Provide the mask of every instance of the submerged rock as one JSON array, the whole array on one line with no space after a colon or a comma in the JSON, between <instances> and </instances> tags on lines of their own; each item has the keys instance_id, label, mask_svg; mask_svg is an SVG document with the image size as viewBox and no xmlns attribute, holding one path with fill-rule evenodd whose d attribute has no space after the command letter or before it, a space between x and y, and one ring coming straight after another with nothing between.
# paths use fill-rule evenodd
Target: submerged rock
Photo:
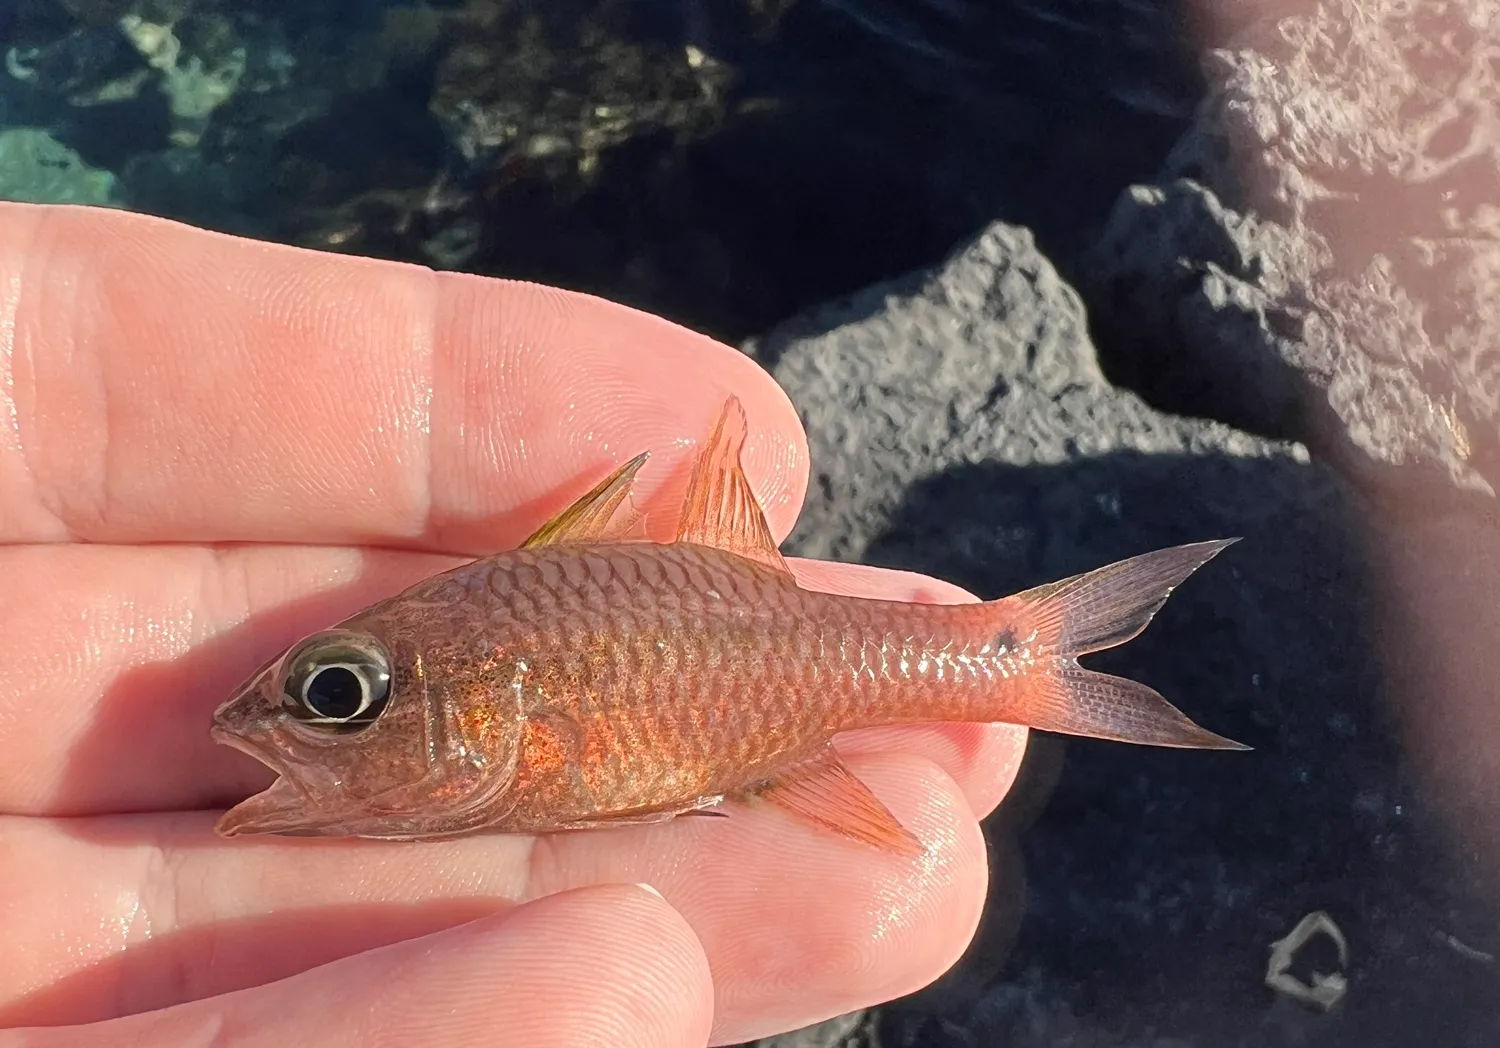
<instances>
[{"instance_id":1,"label":"submerged rock","mask_svg":"<svg viewBox=\"0 0 1500 1048\"><path fill-rule=\"evenodd\" d=\"M27 128L0 129L0 199L31 202L94 204L118 204L116 180L110 172L95 169L86 164L78 154L39 130Z\"/></svg>"},{"instance_id":2,"label":"submerged rock","mask_svg":"<svg viewBox=\"0 0 1500 1048\"><path fill-rule=\"evenodd\" d=\"M437 64L430 105L457 150L469 161L525 163L552 166L554 179L586 183L604 151L657 132L688 137L707 132L725 115L722 89L729 71L696 48L682 44L677 33L654 33L631 24L594 0L569 0L540 7L494 0L472 0L451 17L446 27L449 38Z\"/></svg>"}]
</instances>

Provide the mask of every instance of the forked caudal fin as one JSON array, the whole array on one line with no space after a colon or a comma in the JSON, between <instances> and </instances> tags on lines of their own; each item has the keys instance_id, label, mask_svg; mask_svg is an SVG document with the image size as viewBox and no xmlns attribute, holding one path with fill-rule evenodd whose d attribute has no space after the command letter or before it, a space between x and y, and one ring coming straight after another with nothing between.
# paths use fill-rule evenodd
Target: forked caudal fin
<instances>
[{"instance_id":1,"label":"forked caudal fin","mask_svg":"<svg viewBox=\"0 0 1500 1048\"><path fill-rule=\"evenodd\" d=\"M1007 632L1019 643L1030 643L1041 650L1041 661L1027 676L1021 721L1038 729L1139 744L1169 747L1244 750L1250 748L1198 726L1154 690L1136 682L1080 668L1077 656L1121 645L1141 633L1180 583L1236 539L1177 546L1145 554L1021 593L996 603L1008 609Z\"/></svg>"}]
</instances>

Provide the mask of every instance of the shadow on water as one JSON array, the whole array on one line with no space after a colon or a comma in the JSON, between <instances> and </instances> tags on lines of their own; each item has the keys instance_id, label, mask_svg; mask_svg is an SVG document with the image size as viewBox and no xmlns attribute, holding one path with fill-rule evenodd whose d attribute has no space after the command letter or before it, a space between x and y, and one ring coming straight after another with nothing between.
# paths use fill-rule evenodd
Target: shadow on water
<instances>
[{"instance_id":1,"label":"shadow on water","mask_svg":"<svg viewBox=\"0 0 1500 1048\"><path fill-rule=\"evenodd\" d=\"M1493 943L1494 925L1460 898L1436 857L1441 833L1402 768L1370 646L1371 591L1362 554L1362 503L1321 468L1283 459L1116 453L1055 466L972 465L944 471L915 485L860 560L938 575L991 598L1161 546L1233 535L1244 537L1179 588L1145 633L1122 648L1086 657L1086 664L1151 684L1202 724L1254 746L1252 753L1179 752L1037 736L1019 790L990 820L990 840L1000 852L1018 835L1029 895L1019 931L1004 919L981 931L964 962L942 982L887 1011L881 1044L1138 1044L1159 1032L1195 1044L1317 1043L1322 1046L1417 1043L1430 1036L1463 1045L1500 1022L1491 969L1440 941L1458 927ZM1262 985L1270 945L1315 909L1328 911L1351 942L1350 995L1336 1019L1275 996ZM1338 970L1325 941L1308 949L1320 971Z\"/></svg>"}]
</instances>

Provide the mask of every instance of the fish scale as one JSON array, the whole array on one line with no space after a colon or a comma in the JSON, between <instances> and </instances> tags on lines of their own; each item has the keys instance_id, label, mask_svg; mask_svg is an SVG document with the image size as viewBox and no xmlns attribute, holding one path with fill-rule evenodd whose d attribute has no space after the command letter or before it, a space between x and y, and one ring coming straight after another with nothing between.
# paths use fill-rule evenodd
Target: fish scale
<instances>
[{"instance_id":1,"label":"fish scale","mask_svg":"<svg viewBox=\"0 0 1500 1048\"><path fill-rule=\"evenodd\" d=\"M627 752L626 743L640 741L620 768L622 808L642 800L630 784L647 778L654 762L766 762L782 752L799 751L831 733L907 717L917 708L940 712L955 708L973 679L953 674L951 657L910 662L908 672L871 673L872 665L890 666L889 652L915 630L928 636L965 627L952 607L896 604L876 609L865 602L801 590L732 555L705 548L641 545L589 550L590 573L525 570L575 556L575 551L542 551L515 565L500 562L486 570L511 577L492 579L488 589L502 605L493 617L496 643L527 658L527 691L571 695L581 718L599 709L598 729L607 733L611 752ZM558 580L547 602L568 638L561 645L549 645L547 625L512 636L505 624L537 621L515 613L513 600L531 601L523 581L537 577ZM799 636L819 636L821 695L809 695L799 665L774 653L797 651ZM640 578L645 608L623 607L610 601L610 585L620 576ZM683 665L694 670L644 702L630 681L659 679ZM721 730L700 734L681 731L686 706L713 712ZM742 593L761 610L748 617L735 605L710 595L727 589ZM597 651L597 639L611 632L628 639L606 652ZM903 689L901 705L881 701L893 687Z\"/></svg>"}]
</instances>

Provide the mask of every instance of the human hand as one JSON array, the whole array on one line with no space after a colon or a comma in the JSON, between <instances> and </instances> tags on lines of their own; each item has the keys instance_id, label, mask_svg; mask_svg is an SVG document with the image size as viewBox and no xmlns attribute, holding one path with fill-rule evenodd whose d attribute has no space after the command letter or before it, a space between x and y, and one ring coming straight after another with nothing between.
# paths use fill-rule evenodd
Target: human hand
<instances>
[{"instance_id":1,"label":"human hand","mask_svg":"<svg viewBox=\"0 0 1500 1048\"><path fill-rule=\"evenodd\" d=\"M976 820L999 802L1018 770L1025 731L977 724L883 729L851 735L838 744L852 768L929 848L907 861L807 828L771 810L553 837L483 836L430 844L214 836L215 811L270 784L266 768L208 739L211 712L235 685L290 642L412 582L480 554L512 546L611 467L648 448L637 504L667 530L691 454L729 392L744 402L752 432L744 463L778 540L791 529L808 479L807 447L795 414L775 384L741 354L647 314L557 290L243 241L123 212L0 204L0 646L0 1027L63 1026L26 1044L196 1043L215 1030L220 1044L488 1044L499 1033L525 1045L703 1045L763 1036L908 993L938 976L964 951L986 898L986 853ZM807 586L894 599L965 600L962 591L912 574L792 561Z\"/></svg>"}]
</instances>

